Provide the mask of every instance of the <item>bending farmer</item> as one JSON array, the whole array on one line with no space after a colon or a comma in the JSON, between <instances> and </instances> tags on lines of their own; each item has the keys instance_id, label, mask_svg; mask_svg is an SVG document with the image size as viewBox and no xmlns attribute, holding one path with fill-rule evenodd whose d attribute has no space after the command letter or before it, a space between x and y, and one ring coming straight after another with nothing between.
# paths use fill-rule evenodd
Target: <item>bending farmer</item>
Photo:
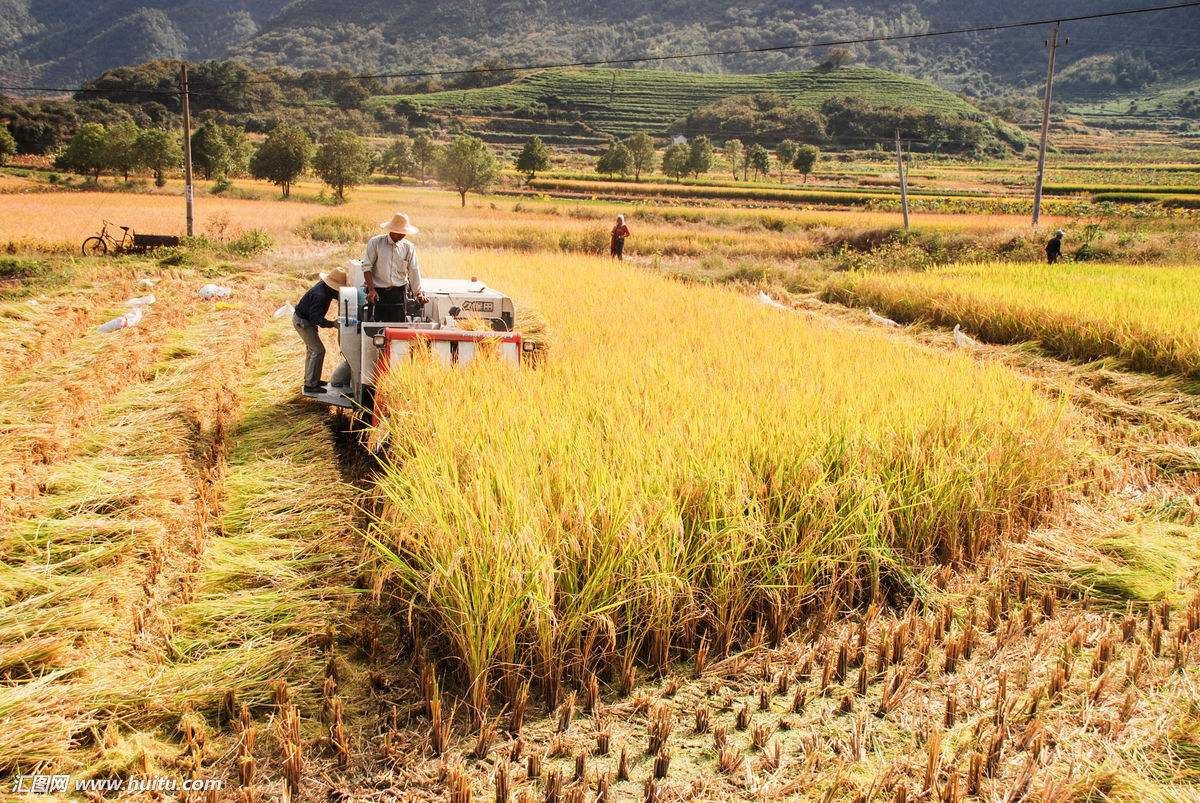
<instances>
[{"instance_id":1,"label":"bending farmer","mask_svg":"<svg viewBox=\"0 0 1200 803\"><path fill-rule=\"evenodd\" d=\"M309 289L295 306L293 325L307 348L303 391L307 393L323 393L326 388L321 378L325 350L318 329L336 327L336 322L325 317L331 302L337 299L339 289L347 285L347 275L344 268L339 267L327 273L320 273L320 280Z\"/></svg>"},{"instance_id":2,"label":"bending farmer","mask_svg":"<svg viewBox=\"0 0 1200 803\"><path fill-rule=\"evenodd\" d=\"M386 233L370 238L362 261L368 303L372 306L366 318L373 321L402 322L407 320L406 302L409 296L424 302L425 298L421 290L421 278L414 244L405 237L418 233L419 229L411 224L407 215L397 212L390 221L379 225Z\"/></svg>"}]
</instances>

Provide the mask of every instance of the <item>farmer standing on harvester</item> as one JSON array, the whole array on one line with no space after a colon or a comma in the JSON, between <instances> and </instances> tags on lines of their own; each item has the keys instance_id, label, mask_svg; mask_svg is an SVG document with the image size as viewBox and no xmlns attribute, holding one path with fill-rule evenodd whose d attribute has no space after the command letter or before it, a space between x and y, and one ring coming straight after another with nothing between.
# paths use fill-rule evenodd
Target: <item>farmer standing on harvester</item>
<instances>
[{"instance_id":1,"label":"farmer standing on harvester","mask_svg":"<svg viewBox=\"0 0 1200 803\"><path fill-rule=\"evenodd\" d=\"M384 233L371 238L368 242L363 259L364 280L367 291L367 300L371 307L368 317L372 321L401 322L407 320L406 304L409 296L425 302L421 286L421 276L414 244L406 237L418 233L419 229L411 224L407 215L397 212L390 221L380 224Z\"/></svg>"}]
</instances>

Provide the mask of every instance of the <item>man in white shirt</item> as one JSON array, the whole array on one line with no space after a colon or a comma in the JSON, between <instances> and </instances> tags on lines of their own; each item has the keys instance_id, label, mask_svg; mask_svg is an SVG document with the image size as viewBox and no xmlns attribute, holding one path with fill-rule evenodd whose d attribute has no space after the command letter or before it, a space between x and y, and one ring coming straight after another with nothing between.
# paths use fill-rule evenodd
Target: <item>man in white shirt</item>
<instances>
[{"instance_id":1,"label":"man in white shirt","mask_svg":"<svg viewBox=\"0 0 1200 803\"><path fill-rule=\"evenodd\" d=\"M375 321L401 322L407 320L406 301L410 296L424 303L426 299L421 288L421 279L415 246L407 237L417 233L419 229L411 224L407 215L397 212L390 221L379 225L385 232L370 239L367 245L363 260L363 269L368 303L373 307L368 317Z\"/></svg>"}]
</instances>

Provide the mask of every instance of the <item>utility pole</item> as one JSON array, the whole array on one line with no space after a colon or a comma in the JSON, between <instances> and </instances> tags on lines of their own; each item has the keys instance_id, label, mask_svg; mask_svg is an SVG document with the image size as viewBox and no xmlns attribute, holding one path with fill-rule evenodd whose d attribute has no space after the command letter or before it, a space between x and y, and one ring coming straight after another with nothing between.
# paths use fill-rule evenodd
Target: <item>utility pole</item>
<instances>
[{"instance_id":1,"label":"utility pole","mask_svg":"<svg viewBox=\"0 0 1200 803\"><path fill-rule=\"evenodd\" d=\"M1046 84L1044 95L1038 162L1032 218L1032 224L1035 228L1039 223L1042 197L1051 102L1056 53L1060 23L1055 21L1048 43L1048 66Z\"/></svg>"},{"instance_id":2,"label":"utility pole","mask_svg":"<svg viewBox=\"0 0 1200 803\"><path fill-rule=\"evenodd\" d=\"M897 129L895 141L903 215L903 221L905 230L909 230L909 208L907 192L907 180L906 171L901 144L899 128Z\"/></svg>"},{"instance_id":3,"label":"utility pole","mask_svg":"<svg viewBox=\"0 0 1200 803\"><path fill-rule=\"evenodd\" d=\"M189 98L188 67L185 60L181 65L181 90L183 133L184 172L186 208L186 233L189 238L194 235L193 192L193 177L191 135L191 124Z\"/></svg>"}]
</instances>

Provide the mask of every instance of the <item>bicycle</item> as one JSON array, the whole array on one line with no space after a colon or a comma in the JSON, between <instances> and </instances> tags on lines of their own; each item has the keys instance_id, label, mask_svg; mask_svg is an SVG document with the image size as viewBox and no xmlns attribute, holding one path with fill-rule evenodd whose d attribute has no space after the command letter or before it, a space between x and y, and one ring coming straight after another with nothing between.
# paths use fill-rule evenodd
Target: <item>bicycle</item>
<instances>
[{"instance_id":1,"label":"bicycle","mask_svg":"<svg viewBox=\"0 0 1200 803\"><path fill-rule=\"evenodd\" d=\"M120 226L122 233L119 239L107 232L108 225L116 225L104 220L101 231L96 235L85 239L82 245L82 252L84 256L99 256L107 254L111 249L114 254L118 254L130 250L134 242L134 237L128 226Z\"/></svg>"}]
</instances>

